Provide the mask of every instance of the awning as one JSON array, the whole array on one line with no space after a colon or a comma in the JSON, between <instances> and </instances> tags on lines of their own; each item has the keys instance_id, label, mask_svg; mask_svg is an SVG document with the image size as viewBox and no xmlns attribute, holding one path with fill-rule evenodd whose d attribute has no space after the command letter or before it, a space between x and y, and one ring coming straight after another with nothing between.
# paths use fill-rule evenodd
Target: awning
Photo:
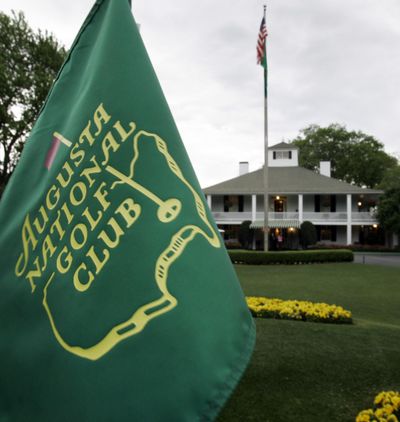
<instances>
[{"instance_id":1,"label":"awning","mask_svg":"<svg viewBox=\"0 0 400 422\"><path fill-rule=\"evenodd\" d=\"M271 228L289 228L291 227L296 228L300 228L300 221L298 220L269 220L268 225ZM262 220L255 220L255 221L251 223L250 228L263 228L264 226L264 221Z\"/></svg>"}]
</instances>

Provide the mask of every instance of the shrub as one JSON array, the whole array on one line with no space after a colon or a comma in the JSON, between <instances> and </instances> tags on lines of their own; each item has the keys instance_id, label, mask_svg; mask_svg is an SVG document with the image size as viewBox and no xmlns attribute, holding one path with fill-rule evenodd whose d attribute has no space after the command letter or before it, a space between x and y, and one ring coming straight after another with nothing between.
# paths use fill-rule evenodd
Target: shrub
<instances>
[{"instance_id":1,"label":"shrub","mask_svg":"<svg viewBox=\"0 0 400 422\"><path fill-rule=\"evenodd\" d=\"M347 247L355 252L400 252L400 247L398 246L391 248L381 245L350 245Z\"/></svg>"},{"instance_id":2,"label":"shrub","mask_svg":"<svg viewBox=\"0 0 400 422\"><path fill-rule=\"evenodd\" d=\"M305 249L310 246L315 244L317 241L317 232L315 227L314 224L308 221L305 221L301 224L300 229L300 235L301 243L304 249Z\"/></svg>"},{"instance_id":3,"label":"shrub","mask_svg":"<svg viewBox=\"0 0 400 422\"><path fill-rule=\"evenodd\" d=\"M250 226L252 222L249 220L247 220L242 222L239 228L238 237L238 239L242 247L243 248L248 249L252 243L253 239L254 230L250 228Z\"/></svg>"},{"instance_id":4,"label":"shrub","mask_svg":"<svg viewBox=\"0 0 400 422\"><path fill-rule=\"evenodd\" d=\"M259 265L282 264L290 265L299 264L324 263L329 262L352 262L354 258L353 252L349 250L344 249L342 250L317 250L295 251L266 252L258 251L230 250L228 251L231 261L238 264Z\"/></svg>"},{"instance_id":5,"label":"shrub","mask_svg":"<svg viewBox=\"0 0 400 422\"><path fill-rule=\"evenodd\" d=\"M382 245L369 245L355 244L351 245L329 244L318 243L314 246L309 247L309 249L348 249L357 252L400 252L400 246L396 246L392 248Z\"/></svg>"}]
</instances>

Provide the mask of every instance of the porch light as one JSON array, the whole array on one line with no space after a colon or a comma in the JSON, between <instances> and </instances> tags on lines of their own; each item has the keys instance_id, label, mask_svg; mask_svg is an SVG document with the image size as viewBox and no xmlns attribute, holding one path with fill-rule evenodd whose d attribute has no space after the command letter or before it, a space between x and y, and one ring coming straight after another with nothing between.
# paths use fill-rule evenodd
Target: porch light
<instances>
[{"instance_id":1,"label":"porch light","mask_svg":"<svg viewBox=\"0 0 400 422\"><path fill-rule=\"evenodd\" d=\"M361 207L362 206L362 202L360 201L357 203L358 207Z\"/></svg>"},{"instance_id":2,"label":"porch light","mask_svg":"<svg viewBox=\"0 0 400 422\"><path fill-rule=\"evenodd\" d=\"M279 194L278 196L277 194L276 199L279 200L280 198Z\"/></svg>"},{"instance_id":3,"label":"porch light","mask_svg":"<svg viewBox=\"0 0 400 422\"><path fill-rule=\"evenodd\" d=\"M373 228L375 229L379 226L377 224L373 224Z\"/></svg>"}]
</instances>

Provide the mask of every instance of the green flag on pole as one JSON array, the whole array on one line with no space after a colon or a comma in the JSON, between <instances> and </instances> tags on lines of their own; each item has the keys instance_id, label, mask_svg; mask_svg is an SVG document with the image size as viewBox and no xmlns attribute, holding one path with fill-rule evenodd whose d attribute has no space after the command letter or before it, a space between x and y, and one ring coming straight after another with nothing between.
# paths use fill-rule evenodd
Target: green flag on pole
<instances>
[{"instance_id":1,"label":"green flag on pole","mask_svg":"<svg viewBox=\"0 0 400 422\"><path fill-rule=\"evenodd\" d=\"M180 421L213 420L238 381L250 357L254 341L254 327L236 276L212 218L131 14L128 0L97 0L84 24L50 92L0 204L0 421Z\"/></svg>"}]
</instances>

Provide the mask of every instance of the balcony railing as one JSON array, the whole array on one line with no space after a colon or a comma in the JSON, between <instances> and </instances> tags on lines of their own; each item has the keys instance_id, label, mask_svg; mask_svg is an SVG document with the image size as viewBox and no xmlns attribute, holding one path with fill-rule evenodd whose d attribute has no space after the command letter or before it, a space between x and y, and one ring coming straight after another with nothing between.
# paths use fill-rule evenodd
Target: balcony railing
<instances>
[{"instance_id":1,"label":"balcony railing","mask_svg":"<svg viewBox=\"0 0 400 422\"><path fill-rule=\"evenodd\" d=\"M228 225L231 221L233 223L240 222L248 220L252 220L252 212L220 212L216 211L218 212L212 212L214 219L218 222L216 223L222 222L226 222Z\"/></svg>"},{"instance_id":2,"label":"balcony railing","mask_svg":"<svg viewBox=\"0 0 400 422\"><path fill-rule=\"evenodd\" d=\"M310 221L316 224L347 224L347 212L303 212L303 216L302 221ZM235 224L247 220L253 221L253 213L248 211L244 212L225 212L213 211L213 215L217 223ZM375 217L368 212L351 212L351 218L352 224L375 224L377 221ZM268 216L269 220L299 220L299 212L269 212ZM254 220L263 220L264 216L264 212L257 212Z\"/></svg>"},{"instance_id":3,"label":"balcony railing","mask_svg":"<svg viewBox=\"0 0 400 422\"><path fill-rule=\"evenodd\" d=\"M355 223L359 223L363 224L372 223L372 224L377 223L377 220L374 214L369 212L353 212L352 215L352 222Z\"/></svg>"},{"instance_id":4,"label":"balcony railing","mask_svg":"<svg viewBox=\"0 0 400 422\"><path fill-rule=\"evenodd\" d=\"M342 223L346 223L347 221L347 213L345 212L304 212L303 215L303 221L308 221L321 223L322 222L326 222L335 223L333 222Z\"/></svg>"}]
</instances>

